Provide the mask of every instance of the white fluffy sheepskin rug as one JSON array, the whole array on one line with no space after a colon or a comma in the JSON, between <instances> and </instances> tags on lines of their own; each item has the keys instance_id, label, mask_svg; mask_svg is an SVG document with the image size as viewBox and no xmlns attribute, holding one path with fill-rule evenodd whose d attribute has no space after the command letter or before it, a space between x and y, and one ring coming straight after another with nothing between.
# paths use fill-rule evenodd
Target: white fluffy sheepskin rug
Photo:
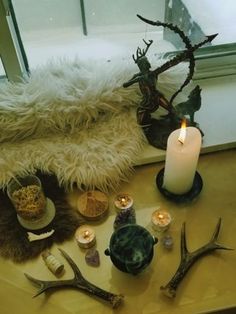
<instances>
[{"instance_id":1,"label":"white fluffy sheepskin rug","mask_svg":"<svg viewBox=\"0 0 236 314\"><path fill-rule=\"evenodd\" d=\"M22 176L28 173L34 173L39 170L45 173L55 174L60 185L70 189L73 184L77 184L78 188L97 188L102 190L115 189L119 184L121 180L127 180L133 165L142 148L145 141L142 131L136 121L136 109L141 98L137 84L126 89L121 86L138 71L132 60L128 62L86 62L61 60L57 62L52 62L46 67L34 70L28 79L20 83L8 83L0 84L0 187L4 188L13 176ZM168 86L170 94L176 80L174 78Z\"/></svg>"}]
</instances>

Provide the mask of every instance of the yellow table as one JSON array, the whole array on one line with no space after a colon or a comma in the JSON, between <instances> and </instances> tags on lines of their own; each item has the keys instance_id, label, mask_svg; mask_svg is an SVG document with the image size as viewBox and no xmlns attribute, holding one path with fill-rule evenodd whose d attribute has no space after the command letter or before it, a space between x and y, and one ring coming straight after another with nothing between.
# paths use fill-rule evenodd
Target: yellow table
<instances>
[{"instance_id":1,"label":"yellow table","mask_svg":"<svg viewBox=\"0 0 236 314\"><path fill-rule=\"evenodd\" d=\"M47 295L43 294L33 300L32 297L37 290L24 276L24 272L42 280L58 280L47 268L41 257L23 264L15 264L10 261L0 259L0 314L28 314L42 313L46 314L87 313L103 314L116 312L121 314L188 313L204 313L208 311L225 308L236 306L236 251L217 251L200 259L190 270L180 285L175 299L169 299L160 292L160 286L166 284L175 272L179 262L180 254L180 230L182 223L186 222L187 241L189 250L194 250L204 244L210 239L219 217L222 217L222 225L218 242L236 249L236 150L201 155L198 166L198 170L203 179L203 189L196 201L187 205L179 205L165 199L156 188L155 177L164 164L160 163L137 167L129 183L122 184L121 189L109 195L110 204L109 217L100 224L93 224L97 239L97 248L100 252L101 264L98 269L85 264L85 251L79 248L74 239L66 242L59 246L68 253L77 264L85 278L104 289L116 293L122 293L125 297L124 303L119 309L112 309L109 305L78 290L68 289L61 289ZM159 243L154 246L155 255L150 265L144 272L134 276L121 272L113 266L109 257L104 255L104 250L108 247L109 239L113 231L113 223L116 212L113 204L114 196L119 192L125 192L133 195L137 223L145 227L155 234L150 225L151 213L160 206L169 210L173 218L169 233L174 237L174 246L172 251L165 250ZM55 246L50 250L57 258L64 262L66 271L62 279L68 279L72 277L72 271ZM71 204L75 207L77 197L81 192L75 191L67 196Z\"/></svg>"}]
</instances>

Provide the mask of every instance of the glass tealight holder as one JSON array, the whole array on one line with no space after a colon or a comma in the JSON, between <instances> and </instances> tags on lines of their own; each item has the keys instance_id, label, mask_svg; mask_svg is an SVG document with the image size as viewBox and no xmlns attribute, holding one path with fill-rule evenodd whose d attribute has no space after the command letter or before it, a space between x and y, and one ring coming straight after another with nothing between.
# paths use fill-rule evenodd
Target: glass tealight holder
<instances>
[{"instance_id":1,"label":"glass tealight holder","mask_svg":"<svg viewBox=\"0 0 236 314\"><path fill-rule=\"evenodd\" d=\"M11 201L14 206L18 216L27 221L34 221L40 219L45 214L47 201L43 191L40 179L34 175L29 175L22 177L16 177L11 179L7 186L7 194Z\"/></svg>"}]
</instances>

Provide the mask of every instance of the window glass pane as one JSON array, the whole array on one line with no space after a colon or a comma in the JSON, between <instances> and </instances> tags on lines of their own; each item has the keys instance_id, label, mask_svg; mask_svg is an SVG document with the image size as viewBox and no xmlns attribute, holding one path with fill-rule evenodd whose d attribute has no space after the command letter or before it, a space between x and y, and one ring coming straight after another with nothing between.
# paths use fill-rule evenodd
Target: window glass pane
<instances>
[{"instance_id":1,"label":"window glass pane","mask_svg":"<svg viewBox=\"0 0 236 314\"><path fill-rule=\"evenodd\" d=\"M223 44L236 43L236 26L235 21L236 1L232 0L217 0L219 1L211 0L198 1L192 0L167 0L166 5L166 19L167 21L177 25L186 33L194 44L202 40L206 35L217 34L217 36L210 45L215 46ZM182 49L180 41L174 37L173 33L165 32L165 39L170 41L178 48Z\"/></svg>"},{"instance_id":2,"label":"window glass pane","mask_svg":"<svg viewBox=\"0 0 236 314\"><path fill-rule=\"evenodd\" d=\"M57 29L73 27L78 27L81 19L80 8L78 0L69 0L65 1L59 0L39 0L41 1L33 0L12 0L17 17L18 23L20 27L22 32L27 33L37 31L54 31Z\"/></svg>"},{"instance_id":3,"label":"window glass pane","mask_svg":"<svg viewBox=\"0 0 236 314\"><path fill-rule=\"evenodd\" d=\"M153 39L154 41L150 53L155 52L165 52L173 49L173 45L163 40L163 29L151 26L140 20L137 16L137 13L147 18L156 20L158 19L163 21L165 13L165 0L149 0L148 3L142 0L119 0L121 1L112 0L108 1L104 0L84 0L88 35L87 39L91 44L93 39L97 44L96 55L105 56L106 58L110 58L118 56L127 57L131 57L132 54L135 53L138 46L144 47L143 39ZM95 54L94 49L88 49L87 52L91 58L91 54Z\"/></svg>"},{"instance_id":4,"label":"window glass pane","mask_svg":"<svg viewBox=\"0 0 236 314\"><path fill-rule=\"evenodd\" d=\"M17 21L21 36L29 62L31 68L48 60L48 59L60 56L69 56L75 54L75 46L80 39L81 39L82 33L80 4L78 0L27 0L12 0Z\"/></svg>"},{"instance_id":5,"label":"window glass pane","mask_svg":"<svg viewBox=\"0 0 236 314\"><path fill-rule=\"evenodd\" d=\"M81 58L103 58L110 59L117 56L130 57L135 51L138 46L143 47L142 38L155 40L149 53L173 51L177 48L183 49L184 45L177 35L167 29L148 25L138 19L136 15L139 14L151 20L157 20L169 22L176 24L188 35L193 43L198 43L209 34L220 33L210 45L216 45L224 43L235 42L236 34L234 24L234 14L236 7L236 1L232 0L206 0L202 1L188 0L151 0L147 1L139 0L54 0L12 0L18 24L28 60L31 69L38 65L42 65L50 59L60 57L73 58L77 56ZM85 37L85 28L88 33Z\"/></svg>"},{"instance_id":6,"label":"window glass pane","mask_svg":"<svg viewBox=\"0 0 236 314\"><path fill-rule=\"evenodd\" d=\"M84 0L85 6L86 17L88 28L88 34L94 34L124 33L140 32L144 32L146 25L137 18L136 14L139 14L147 18L155 20L164 20L165 4L165 0L151 0L147 1L139 0L118 0L120 1L112 0L109 1L105 0Z\"/></svg>"},{"instance_id":7,"label":"window glass pane","mask_svg":"<svg viewBox=\"0 0 236 314\"><path fill-rule=\"evenodd\" d=\"M220 44L231 43L236 41L236 25L235 21L236 7L236 0L206 0L202 1L190 0L183 0L183 2L187 9L188 9L193 21L195 21L199 26L205 34L211 34L218 33L218 36L215 38L214 43L215 45Z\"/></svg>"},{"instance_id":8,"label":"window glass pane","mask_svg":"<svg viewBox=\"0 0 236 314\"><path fill-rule=\"evenodd\" d=\"M12 0L22 39L31 69L48 61L48 59L60 57L74 58L76 56L83 58L104 58L109 59L117 55L130 57L136 51L137 47L143 45L142 39L154 39L155 45L158 40L158 49L152 45L152 51L159 52L173 50L174 46L169 44L163 40L163 29L151 26L149 26L137 18L136 14L138 13L150 19L157 19L164 20L165 4L165 0L149 0L148 4L142 0L79 0L40 0ZM81 4L84 4L84 14L86 21L87 37L83 33L83 28Z\"/></svg>"}]
</instances>

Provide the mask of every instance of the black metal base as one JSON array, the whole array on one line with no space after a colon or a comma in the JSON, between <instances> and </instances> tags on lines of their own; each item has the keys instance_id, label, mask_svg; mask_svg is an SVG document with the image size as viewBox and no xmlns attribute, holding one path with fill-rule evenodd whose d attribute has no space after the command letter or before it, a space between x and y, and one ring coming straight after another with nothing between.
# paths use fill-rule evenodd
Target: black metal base
<instances>
[{"instance_id":1,"label":"black metal base","mask_svg":"<svg viewBox=\"0 0 236 314\"><path fill-rule=\"evenodd\" d=\"M148 141L150 145L154 146L154 147L166 150L168 138L173 131L180 128L181 126L181 121L184 119L177 117L179 116L171 115L170 114L158 120L153 118L152 118L150 122L150 126L147 131L146 129L144 132ZM186 119L187 126L192 126L198 128L201 133L202 137L204 134L200 128L199 127L198 123L194 122L192 122L188 119Z\"/></svg>"},{"instance_id":2,"label":"black metal base","mask_svg":"<svg viewBox=\"0 0 236 314\"><path fill-rule=\"evenodd\" d=\"M187 193L180 195L174 194L170 192L162 187L163 183L164 172L164 168L162 168L156 177L156 184L160 192L167 198L172 201L179 203L190 202L194 200L199 194L201 191L203 186L203 182L201 177L199 173L197 172L196 171L195 175L192 188Z\"/></svg>"},{"instance_id":3,"label":"black metal base","mask_svg":"<svg viewBox=\"0 0 236 314\"><path fill-rule=\"evenodd\" d=\"M153 118L152 120L151 118L151 124L147 131L145 133L147 139L150 145L154 146L154 147L166 150L168 137L173 131L181 127L181 122L180 118L179 121L175 116L167 115L168 116L162 118L158 120Z\"/></svg>"}]
</instances>

